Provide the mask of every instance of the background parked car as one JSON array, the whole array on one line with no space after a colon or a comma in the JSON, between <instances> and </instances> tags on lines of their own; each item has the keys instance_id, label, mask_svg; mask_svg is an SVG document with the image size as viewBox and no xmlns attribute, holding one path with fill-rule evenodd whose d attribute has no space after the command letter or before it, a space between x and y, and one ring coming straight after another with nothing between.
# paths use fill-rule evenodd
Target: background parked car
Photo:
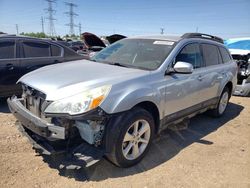
<instances>
[{"instance_id":1,"label":"background parked car","mask_svg":"<svg viewBox=\"0 0 250 188\"><path fill-rule=\"evenodd\" d=\"M56 41L40 39L28 37L11 35L0 35L0 97L5 97L10 96L14 94L18 95L21 94L21 86L16 84L17 80L23 75L29 72L44 66L53 64L58 63L70 61L83 59L84 58L73 51L73 50L61 44Z\"/></svg>"},{"instance_id":2,"label":"background parked car","mask_svg":"<svg viewBox=\"0 0 250 188\"><path fill-rule=\"evenodd\" d=\"M71 48L75 51L77 52L78 50L83 49L87 49L86 45L81 41L69 41L68 43L70 48Z\"/></svg>"}]
</instances>

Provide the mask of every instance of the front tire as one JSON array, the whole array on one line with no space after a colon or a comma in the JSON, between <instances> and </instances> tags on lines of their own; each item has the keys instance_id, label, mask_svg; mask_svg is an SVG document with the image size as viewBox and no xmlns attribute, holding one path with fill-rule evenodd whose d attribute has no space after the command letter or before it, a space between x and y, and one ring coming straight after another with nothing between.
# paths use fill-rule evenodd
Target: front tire
<instances>
[{"instance_id":1,"label":"front tire","mask_svg":"<svg viewBox=\"0 0 250 188\"><path fill-rule=\"evenodd\" d=\"M116 125L117 129L113 134L118 134L114 143L115 143L111 153L107 155L108 159L116 165L120 167L129 167L134 165L141 161L147 152L151 144L154 133L154 129L155 127L153 118L151 114L147 111L141 108L135 108L130 111L123 114L123 121Z\"/></svg>"}]
</instances>

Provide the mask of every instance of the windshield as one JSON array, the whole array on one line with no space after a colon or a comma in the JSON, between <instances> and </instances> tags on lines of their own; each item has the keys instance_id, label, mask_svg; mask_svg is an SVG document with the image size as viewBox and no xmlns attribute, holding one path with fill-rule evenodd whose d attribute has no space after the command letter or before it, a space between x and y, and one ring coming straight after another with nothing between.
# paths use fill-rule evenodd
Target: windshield
<instances>
[{"instance_id":1,"label":"windshield","mask_svg":"<svg viewBox=\"0 0 250 188\"><path fill-rule=\"evenodd\" d=\"M163 40L143 39L124 39L119 41L104 49L94 56L92 59L93 61L109 63L116 65L121 65L127 67L132 67L142 69L150 70L154 70L158 68L164 61L170 52L175 42Z\"/></svg>"}]
</instances>

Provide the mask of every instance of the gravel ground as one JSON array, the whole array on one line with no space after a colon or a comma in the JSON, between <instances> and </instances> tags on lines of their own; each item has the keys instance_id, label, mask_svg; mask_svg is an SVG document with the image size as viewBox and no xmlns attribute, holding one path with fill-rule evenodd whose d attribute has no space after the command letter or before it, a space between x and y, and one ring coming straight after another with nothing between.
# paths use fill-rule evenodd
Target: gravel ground
<instances>
[{"instance_id":1,"label":"gravel ground","mask_svg":"<svg viewBox=\"0 0 250 188\"><path fill-rule=\"evenodd\" d=\"M178 132L166 131L158 138L154 142L148 154L142 162L134 167L123 169L116 167L104 159L95 165L85 170L73 171L61 171L56 168L54 162L36 154L26 138L21 135L15 126L15 118L10 114L6 105L3 101L0 105L0 187L71 187L159 187L250 187L250 98L236 97L232 97L226 113L222 118L214 119L205 115L200 115L192 119L188 129Z\"/></svg>"}]
</instances>

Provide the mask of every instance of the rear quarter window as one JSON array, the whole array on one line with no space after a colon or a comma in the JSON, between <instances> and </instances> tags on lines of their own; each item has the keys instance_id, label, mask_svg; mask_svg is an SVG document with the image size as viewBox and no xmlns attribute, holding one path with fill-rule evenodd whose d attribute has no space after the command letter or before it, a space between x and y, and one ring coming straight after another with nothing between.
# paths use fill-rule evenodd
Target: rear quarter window
<instances>
[{"instance_id":1,"label":"rear quarter window","mask_svg":"<svg viewBox=\"0 0 250 188\"><path fill-rule=\"evenodd\" d=\"M79 56L76 52L75 54L75 50L74 52L73 50L66 47L64 49L64 57L72 57Z\"/></svg>"},{"instance_id":2,"label":"rear quarter window","mask_svg":"<svg viewBox=\"0 0 250 188\"><path fill-rule=\"evenodd\" d=\"M0 41L0 59L10 59L15 57L15 42L13 41Z\"/></svg>"},{"instance_id":3,"label":"rear quarter window","mask_svg":"<svg viewBox=\"0 0 250 188\"><path fill-rule=\"evenodd\" d=\"M223 62L223 63L227 63L231 61L231 57L229 53L225 48L221 47L219 47L219 48Z\"/></svg>"}]
</instances>

